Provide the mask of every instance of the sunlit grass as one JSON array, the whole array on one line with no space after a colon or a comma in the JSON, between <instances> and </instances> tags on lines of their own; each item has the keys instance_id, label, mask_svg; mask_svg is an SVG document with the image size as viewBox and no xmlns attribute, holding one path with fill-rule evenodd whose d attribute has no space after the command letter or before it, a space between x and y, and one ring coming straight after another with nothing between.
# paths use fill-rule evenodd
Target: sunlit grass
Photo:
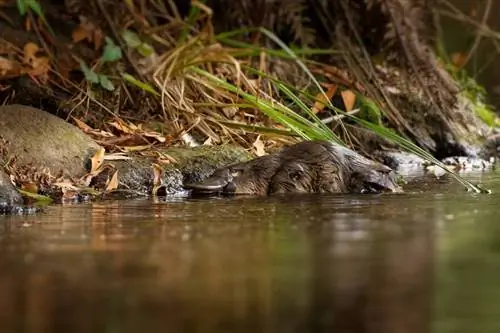
<instances>
[{"instance_id":1,"label":"sunlit grass","mask_svg":"<svg viewBox=\"0 0 500 333\"><path fill-rule=\"evenodd\" d=\"M325 107L336 115L333 125L349 135L342 120L347 119L385 139L396 144L404 150L414 154L442 168L465 187L476 192L482 192L479 188L450 170L445 165L408 139L383 125L384 110L375 102L360 95L360 99L371 116L365 119L351 112L346 112L335 107L326 94L318 79L310 70L307 56L322 54L335 53L340 51L309 49L293 49L285 44L273 33L265 29L242 29L213 36L189 35L187 27L183 32L176 47L161 56L161 61L152 76L151 84L137 80L133 75L127 74L124 78L131 84L161 99L164 116L171 126L180 130L195 127L209 137L217 137L225 135L239 135L237 131L263 133L269 136L295 136L303 140L327 140L344 145L339 136L313 112L313 105L318 96L313 90L318 92L324 96ZM264 55L285 62L294 63L311 83L313 88L299 91L288 83L252 67L249 59ZM264 126L260 123L239 122L223 116L221 112L222 104L226 107L231 106L238 110L245 107L257 110L284 128ZM236 36L252 34L257 32L277 44L277 49L263 47L238 40ZM255 82L265 78L273 89L265 89ZM190 22L194 21L196 17L190 17Z\"/></svg>"}]
</instances>

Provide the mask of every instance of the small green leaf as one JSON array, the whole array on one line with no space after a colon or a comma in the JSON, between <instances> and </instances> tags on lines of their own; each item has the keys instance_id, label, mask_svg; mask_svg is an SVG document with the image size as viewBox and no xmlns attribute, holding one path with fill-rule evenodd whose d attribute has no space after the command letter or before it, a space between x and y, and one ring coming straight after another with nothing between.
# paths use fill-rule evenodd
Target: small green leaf
<instances>
[{"instance_id":1,"label":"small green leaf","mask_svg":"<svg viewBox=\"0 0 500 333\"><path fill-rule=\"evenodd\" d=\"M154 50L152 46L146 43L142 43L137 49L137 50L142 56L146 57L150 55L154 52Z\"/></svg>"},{"instance_id":2,"label":"small green leaf","mask_svg":"<svg viewBox=\"0 0 500 333\"><path fill-rule=\"evenodd\" d=\"M39 3L35 0L29 0L25 1L25 4L39 16L43 18L44 18L43 12L41 7Z\"/></svg>"},{"instance_id":3,"label":"small green leaf","mask_svg":"<svg viewBox=\"0 0 500 333\"><path fill-rule=\"evenodd\" d=\"M160 96L160 95L152 86L137 79L131 75L123 72L122 77L123 79L132 84L143 90L148 92L156 96Z\"/></svg>"},{"instance_id":4,"label":"small green leaf","mask_svg":"<svg viewBox=\"0 0 500 333\"><path fill-rule=\"evenodd\" d=\"M136 48L138 48L142 43L139 37L136 33L128 29L123 31L122 36L128 46L135 49Z\"/></svg>"},{"instance_id":5,"label":"small green leaf","mask_svg":"<svg viewBox=\"0 0 500 333\"><path fill-rule=\"evenodd\" d=\"M102 87L109 91L113 91L115 88L113 84L106 75L101 75L103 74L99 75L99 82Z\"/></svg>"},{"instance_id":6,"label":"small green leaf","mask_svg":"<svg viewBox=\"0 0 500 333\"><path fill-rule=\"evenodd\" d=\"M121 49L115 44L111 38L107 37L105 38L106 44L103 52L102 59L103 61L112 62L121 59L122 55Z\"/></svg>"},{"instance_id":7,"label":"small green leaf","mask_svg":"<svg viewBox=\"0 0 500 333\"><path fill-rule=\"evenodd\" d=\"M90 82L95 84L99 83L99 78L97 74L87 66L87 64L82 60L80 60L80 68L84 74L85 75L85 79Z\"/></svg>"},{"instance_id":8,"label":"small green leaf","mask_svg":"<svg viewBox=\"0 0 500 333\"><path fill-rule=\"evenodd\" d=\"M25 0L17 0L17 5L19 13L23 16L27 13L27 10Z\"/></svg>"}]
</instances>

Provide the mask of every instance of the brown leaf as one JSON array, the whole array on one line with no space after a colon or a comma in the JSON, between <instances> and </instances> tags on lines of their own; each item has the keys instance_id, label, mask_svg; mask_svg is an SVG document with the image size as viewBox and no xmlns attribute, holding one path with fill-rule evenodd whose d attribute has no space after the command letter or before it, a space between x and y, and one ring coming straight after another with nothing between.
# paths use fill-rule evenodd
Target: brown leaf
<instances>
[{"instance_id":1,"label":"brown leaf","mask_svg":"<svg viewBox=\"0 0 500 333\"><path fill-rule=\"evenodd\" d=\"M111 178L107 181L105 191L111 191L117 189L119 184L118 177L118 170L116 170Z\"/></svg>"},{"instance_id":2,"label":"brown leaf","mask_svg":"<svg viewBox=\"0 0 500 333\"><path fill-rule=\"evenodd\" d=\"M32 64L33 60L37 58L36 54L39 50L39 49L38 45L32 42L28 42L24 47L24 50L23 59L26 64Z\"/></svg>"},{"instance_id":3,"label":"brown leaf","mask_svg":"<svg viewBox=\"0 0 500 333\"><path fill-rule=\"evenodd\" d=\"M30 75L36 77L41 76L43 80L47 79L48 73L50 69L50 59L45 56L36 56L40 49L37 44L32 42L28 42L24 47L24 51L23 58L24 63L32 67L26 71Z\"/></svg>"},{"instance_id":4,"label":"brown leaf","mask_svg":"<svg viewBox=\"0 0 500 333\"><path fill-rule=\"evenodd\" d=\"M121 147L121 151L122 150L125 152L135 152L147 150L151 148L151 146L149 145L140 145L138 146L131 146Z\"/></svg>"},{"instance_id":5,"label":"brown leaf","mask_svg":"<svg viewBox=\"0 0 500 333\"><path fill-rule=\"evenodd\" d=\"M456 52L451 54L451 60L453 64L459 68L463 67L464 66L466 62L468 57L467 53L461 52Z\"/></svg>"},{"instance_id":6,"label":"brown leaf","mask_svg":"<svg viewBox=\"0 0 500 333\"><path fill-rule=\"evenodd\" d=\"M327 99L326 101L323 93L319 93L316 97L316 102L314 103L312 111L316 114L322 111L325 107L327 103ZM338 86L333 84L329 85L328 84L328 88L325 93L327 96L330 101L334 95L336 91Z\"/></svg>"},{"instance_id":7,"label":"brown leaf","mask_svg":"<svg viewBox=\"0 0 500 333\"><path fill-rule=\"evenodd\" d=\"M21 189L27 192L33 193L37 194L39 190L39 189L36 183L32 182L26 182L21 184Z\"/></svg>"},{"instance_id":8,"label":"brown leaf","mask_svg":"<svg viewBox=\"0 0 500 333\"><path fill-rule=\"evenodd\" d=\"M120 120L116 120L116 121L109 122L109 124L118 130L124 133L129 134L134 134L135 132L135 131L131 129L129 125Z\"/></svg>"},{"instance_id":9,"label":"brown leaf","mask_svg":"<svg viewBox=\"0 0 500 333\"><path fill-rule=\"evenodd\" d=\"M96 26L92 23L83 19L79 26L73 30L72 35L72 39L75 44L81 41L86 40L89 42L94 44L94 49L96 50L100 49L103 43L103 35L101 30Z\"/></svg>"},{"instance_id":10,"label":"brown leaf","mask_svg":"<svg viewBox=\"0 0 500 333\"><path fill-rule=\"evenodd\" d=\"M87 133L90 133L94 131L94 129L86 124L82 121L72 116L72 118L79 129L80 128L83 132Z\"/></svg>"},{"instance_id":11,"label":"brown leaf","mask_svg":"<svg viewBox=\"0 0 500 333\"><path fill-rule=\"evenodd\" d=\"M162 135L160 133L154 132L146 132L146 131L141 133L143 136L153 138L162 143L164 143L166 140L166 138Z\"/></svg>"},{"instance_id":12,"label":"brown leaf","mask_svg":"<svg viewBox=\"0 0 500 333\"><path fill-rule=\"evenodd\" d=\"M93 36L92 37L92 33L86 29L84 28L83 23L73 30L72 35L72 39L74 43L77 43L85 39L86 39L89 41L91 41Z\"/></svg>"},{"instance_id":13,"label":"brown leaf","mask_svg":"<svg viewBox=\"0 0 500 333\"><path fill-rule=\"evenodd\" d=\"M260 140L260 136L258 136L255 142L252 144L256 151L256 155L258 156L262 156L267 155L267 154L264 148L264 143Z\"/></svg>"},{"instance_id":14,"label":"brown leaf","mask_svg":"<svg viewBox=\"0 0 500 333\"><path fill-rule=\"evenodd\" d=\"M354 107L356 100L356 95L350 90L345 90L341 92L341 96L346 110L347 112L351 111Z\"/></svg>"},{"instance_id":15,"label":"brown leaf","mask_svg":"<svg viewBox=\"0 0 500 333\"><path fill-rule=\"evenodd\" d=\"M153 187L158 187L162 185L163 181L162 182L163 172L164 172L162 167L160 165L156 164L152 164L153 172L154 176L153 181Z\"/></svg>"},{"instance_id":16,"label":"brown leaf","mask_svg":"<svg viewBox=\"0 0 500 333\"><path fill-rule=\"evenodd\" d=\"M21 74L21 66L17 63L6 58L0 56L0 79L8 79L20 76Z\"/></svg>"},{"instance_id":17,"label":"brown leaf","mask_svg":"<svg viewBox=\"0 0 500 333\"><path fill-rule=\"evenodd\" d=\"M31 75L36 77L40 76L44 76L48 75L50 68L50 59L47 57L41 57L34 59L32 65L33 69L27 72Z\"/></svg>"},{"instance_id":18,"label":"brown leaf","mask_svg":"<svg viewBox=\"0 0 500 333\"><path fill-rule=\"evenodd\" d=\"M106 149L102 148L98 151L97 151L91 159L91 168L90 172L91 174L95 174L99 169L102 165L104 161L105 151L105 150Z\"/></svg>"},{"instance_id":19,"label":"brown leaf","mask_svg":"<svg viewBox=\"0 0 500 333\"><path fill-rule=\"evenodd\" d=\"M114 153L112 154L106 154L104 158L104 160L108 161L109 160L131 160L132 158L128 156L124 155L124 153Z\"/></svg>"}]
</instances>

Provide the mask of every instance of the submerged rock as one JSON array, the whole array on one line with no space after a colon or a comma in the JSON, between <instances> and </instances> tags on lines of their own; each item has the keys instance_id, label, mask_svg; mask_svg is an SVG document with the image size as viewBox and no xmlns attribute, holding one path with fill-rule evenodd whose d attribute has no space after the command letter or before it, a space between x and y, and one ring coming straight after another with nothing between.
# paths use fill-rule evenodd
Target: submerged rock
<instances>
[{"instance_id":1,"label":"submerged rock","mask_svg":"<svg viewBox=\"0 0 500 333\"><path fill-rule=\"evenodd\" d=\"M400 193L401 189L397 183L397 175L392 169L382 164L366 158L351 150L327 141L306 141L286 148L278 153L257 158L245 163L234 164L218 169L207 179L198 183L187 183L185 187L191 189L196 193L218 193L252 194L261 195L283 193L344 193L355 192L359 193L388 191Z\"/></svg>"}]
</instances>

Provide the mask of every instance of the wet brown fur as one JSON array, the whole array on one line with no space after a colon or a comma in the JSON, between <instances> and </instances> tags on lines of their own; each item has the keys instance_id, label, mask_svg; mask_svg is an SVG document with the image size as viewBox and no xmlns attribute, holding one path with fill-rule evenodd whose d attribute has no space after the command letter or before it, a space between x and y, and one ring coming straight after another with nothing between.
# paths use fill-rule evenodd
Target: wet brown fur
<instances>
[{"instance_id":1,"label":"wet brown fur","mask_svg":"<svg viewBox=\"0 0 500 333\"><path fill-rule=\"evenodd\" d=\"M394 171L386 166L366 158L351 150L327 141L306 141L286 148L276 154L260 157L245 163L234 164L217 170L207 180L200 184L189 185L185 187L200 191L215 192L216 190L208 188L210 184L224 184L222 191L226 193L263 195L285 193L330 193L373 192L386 191L397 192L401 190L396 182L396 175Z\"/></svg>"}]
</instances>

